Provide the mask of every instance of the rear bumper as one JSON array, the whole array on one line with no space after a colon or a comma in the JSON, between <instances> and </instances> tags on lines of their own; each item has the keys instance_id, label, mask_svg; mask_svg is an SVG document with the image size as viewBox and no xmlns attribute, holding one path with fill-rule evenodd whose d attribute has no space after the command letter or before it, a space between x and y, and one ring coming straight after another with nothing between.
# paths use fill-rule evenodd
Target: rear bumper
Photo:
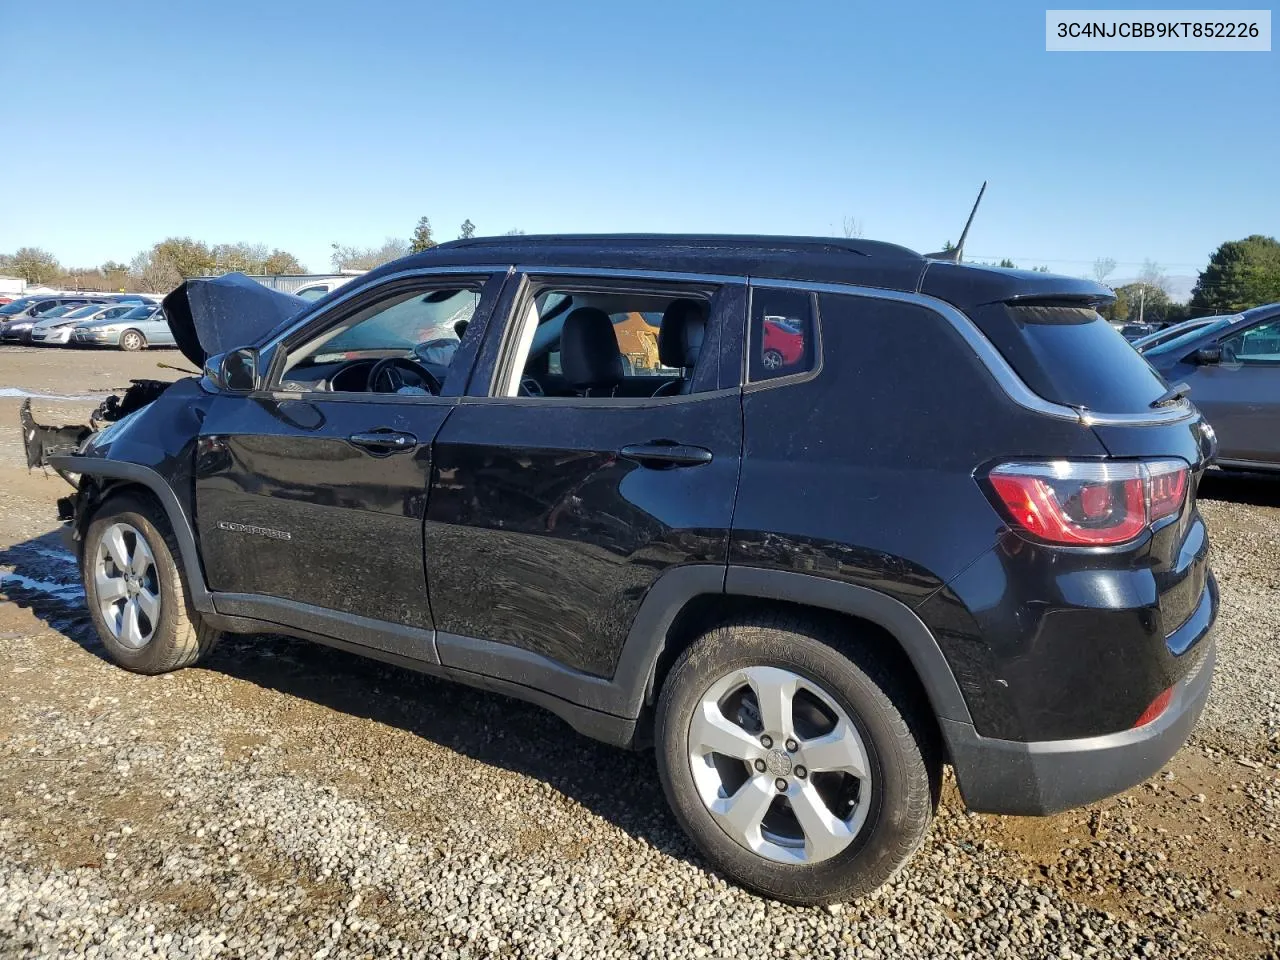
<instances>
[{"instance_id":1,"label":"rear bumper","mask_svg":"<svg viewBox=\"0 0 1280 960\"><path fill-rule=\"evenodd\" d=\"M1210 690L1216 655L1216 640L1211 626L1191 653L1201 661L1174 688L1168 708L1152 722L1138 728L1100 736L1066 740L1019 742L979 736L971 724L940 720L965 804L973 812L1021 815L1045 815L1087 804L1126 790L1158 772L1185 742L1203 710Z\"/></svg>"}]
</instances>

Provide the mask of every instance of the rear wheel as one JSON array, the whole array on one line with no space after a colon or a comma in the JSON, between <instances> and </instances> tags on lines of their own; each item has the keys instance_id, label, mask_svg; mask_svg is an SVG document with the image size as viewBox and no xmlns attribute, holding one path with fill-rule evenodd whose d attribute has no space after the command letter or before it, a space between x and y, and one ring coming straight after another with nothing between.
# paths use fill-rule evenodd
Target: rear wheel
<instances>
[{"instance_id":1,"label":"rear wheel","mask_svg":"<svg viewBox=\"0 0 1280 960\"><path fill-rule=\"evenodd\" d=\"M189 605L185 578L177 559L179 552L165 517L151 502L127 493L108 498L96 513L86 532L82 562L82 575L90 615L111 658L121 666L140 673L157 674L192 665L211 650L221 634L204 624L198 612Z\"/></svg>"},{"instance_id":2,"label":"rear wheel","mask_svg":"<svg viewBox=\"0 0 1280 960\"><path fill-rule=\"evenodd\" d=\"M764 351L762 358L762 362L765 368L771 370L775 370L781 368L784 364L785 360L781 352L775 349L769 349Z\"/></svg>"},{"instance_id":3,"label":"rear wheel","mask_svg":"<svg viewBox=\"0 0 1280 960\"><path fill-rule=\"evenodd\" d=\"M664 684L658 708L656 737L659 773L676 818L710 861L737 882L772 897L804 905L858 897L876 889L910 858L925 837L937 802L941 771L921 708L910 687L874 656L854 646L841 653L842 639L829 626L780 613L763 615L718 627L695 642L679 659Z\"/></svg>"},{"instance_id":4,"label":"rear wheel","mask_svg":"<svg viewBox=\"0 0 1280 960\"><path fill-rule=\"evenodd\" d=\"M127 330L120 336L119 345L122 350L133 352L143 350L146 346L146 340L144 336L141 332L134 330Z\"/></svg>"}]
</instances>

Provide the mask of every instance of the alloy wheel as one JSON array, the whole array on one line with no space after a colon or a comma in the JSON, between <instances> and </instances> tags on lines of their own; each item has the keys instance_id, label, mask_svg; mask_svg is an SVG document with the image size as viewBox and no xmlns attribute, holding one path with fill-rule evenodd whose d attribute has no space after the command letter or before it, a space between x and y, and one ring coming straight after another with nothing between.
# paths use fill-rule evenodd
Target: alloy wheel
<instances>
[{"instance_id":1,"label":"alloy wheel","mask_svg":"<svg viewBox=\"0 0 1280 960\"><path fill-rule=\"evenodd\" d=\"M844 709L820 685L784 668L757 666L733 671L711 685L700 699L690 723L687 740L688 758L696 789L703 804L721 829L738 844L769 860L789 864L812 864L837 856L851 844L865 824L870 806L872 784L869 758L862 737Z\"/></svg>"},{"instance_id":2,"label":"alloy wheel","mask_svg":"<svg viewBox=\"0 0 1280 960\"><path fill-rule=\"evenodd\" d=\"M117 522L106 529L98 545L93 570L95 595L101 615L113 637L129 649L140 649L150 642L158 628L161 608L161 595L158 570L153 552L140 532L128 523Z\"/></svg>"},{"instance_id":3,"label":"alloy wheel","mask_svg":"<svg viewBox=\"0 0 1280 960\"><path fill-rule=\"evenodd\" d=\"M762 362L765 368L772 370L780 368L784 364L784 359L780 351L772 350L766 350L762 356Z\"/></svg>"}]
</instances>

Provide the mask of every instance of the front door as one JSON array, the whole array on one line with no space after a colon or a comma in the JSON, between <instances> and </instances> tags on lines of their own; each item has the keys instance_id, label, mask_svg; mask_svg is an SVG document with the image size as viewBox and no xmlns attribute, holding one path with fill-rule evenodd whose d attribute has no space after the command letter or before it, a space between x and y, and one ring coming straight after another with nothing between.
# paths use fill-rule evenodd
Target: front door
<instances>
[{"instance_id":1,"label":"front door","mask_svg":"<svg viewBox=\"0 0 1280 960\"><path fill-rule=\"evenodd\" d=\"M196 457L197 523L208 580L220 612L257 617L431 661L431 614L426 591L422 536L434 438L455 405L503 278L483 276L423 276L371 285L331 308L272 349L267 389L251 396L219 396L202 426Z\"/></svg>"},{"instance_id":2,"label":"front door","mask_svg":"<svg viewBox=\"0 0 1280 960\"><path fill-rule=\"evenodd\" d=\"M740 462L742 419L737 366L747 298L742 284L685 284L644 280L532 275L519 278L506 325L493 322L467 396L438 434L426 528L427 565L440 659L446 665L528 682L530 664L609 678L645 593L666 571L683 564L725 565Z\"/></svg>"},{"instance_id":3,"label":"front door","mask_svg":"<svg viewBox=\"0 0 1280 960\"><path fill-rule=\"evenodd\" d=\"M1280 466L1280 430L1276 426L1280 416L1280 318L1274 318L1220 340L1221 362L1196 366L1185 378L1192 389L1191 398L1215 430L1219 443L1219 458L1224 461L1256 462Z\"/></svg>"}]
</instances>

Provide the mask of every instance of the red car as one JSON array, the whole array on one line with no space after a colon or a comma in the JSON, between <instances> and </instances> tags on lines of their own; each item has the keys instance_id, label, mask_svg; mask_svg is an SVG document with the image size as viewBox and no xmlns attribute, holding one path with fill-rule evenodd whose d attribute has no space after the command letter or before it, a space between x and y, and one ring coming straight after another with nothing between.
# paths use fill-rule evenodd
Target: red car
<instances>
[{"instance_id":1,"label":"red car","mask_svg":"<svg viewBox=\"0 0 1280 960\"><path fill-rule=\"evenodd\" d=\"M804 358L805 344L803 332L799 324L788 318L780 316L764 316L763 321L763 339L761 360L765 368L772 371L799 363Z\"/></svg>"}]
</instances>

